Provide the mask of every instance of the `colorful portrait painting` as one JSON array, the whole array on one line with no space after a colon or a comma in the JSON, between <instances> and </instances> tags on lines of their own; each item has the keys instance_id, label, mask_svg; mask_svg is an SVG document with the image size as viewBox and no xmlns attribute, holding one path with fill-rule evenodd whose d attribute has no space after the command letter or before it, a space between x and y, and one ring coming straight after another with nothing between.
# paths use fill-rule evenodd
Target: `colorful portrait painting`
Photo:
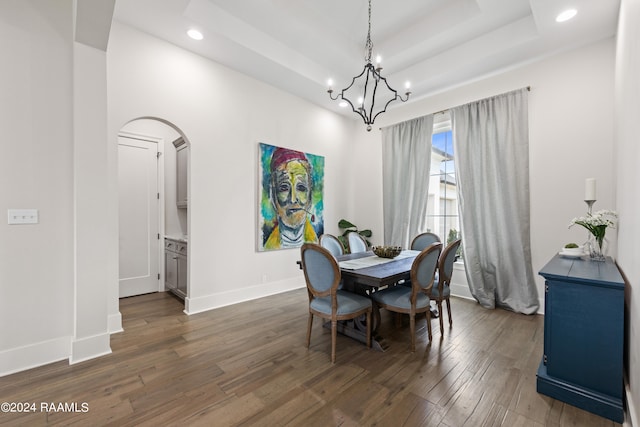
<instances>
[{"instance_id":1,"label":"colorful portrait painting","mask_svg":"<svg viewBox=\"0 0 640 427\"><path fill-rule=\"evenodd\" d=\"M258 251L265 251L298 247L307 242L317 242L320 235L324 232L323 203L324 157L276 146L259 143L259 177L260 181L259 204Z\"/></svg>"}]
</instances>

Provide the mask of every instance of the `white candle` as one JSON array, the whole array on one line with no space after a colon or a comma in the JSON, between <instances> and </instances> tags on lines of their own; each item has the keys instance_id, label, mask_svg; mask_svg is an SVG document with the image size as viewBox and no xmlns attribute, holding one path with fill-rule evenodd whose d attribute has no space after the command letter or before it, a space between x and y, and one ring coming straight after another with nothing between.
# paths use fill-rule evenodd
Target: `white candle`
<instances>
[{"instance_id":1,"label":"white candle","mask_svg":"<svg viewBox=\"0 0 640 427\"><path fill-rule=\"evenodd\" d=\"M585 182L585 199L583 200L596 200L596 182L595 178L587 178Z\"/></svg>"}]
</instances>

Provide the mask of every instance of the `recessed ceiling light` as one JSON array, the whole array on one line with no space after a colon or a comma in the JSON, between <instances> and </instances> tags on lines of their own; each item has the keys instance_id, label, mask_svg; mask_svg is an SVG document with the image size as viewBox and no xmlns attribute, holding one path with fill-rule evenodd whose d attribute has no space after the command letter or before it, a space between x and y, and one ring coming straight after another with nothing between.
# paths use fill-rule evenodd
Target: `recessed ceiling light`
<instances>
[{"instance_id":1,"label":"recessed ceiling light","mask_svg":"<svg viewBox=\"0 0 640 427\"><path fill-rule=\"evenodd\" d=\"M578 10L574 9L569 9L560 13L556 18L556 22L564 22L569 20L576 16Z\"/></svg>"},{"instance_id":2,"label":"recessed ceiling light","mask_svg":"<svg viewBox=\"0 0 640 427\"><path fill-rule=\"evenodd\" d=\"M202 40L203 38L203 34L199 31L194 29L190 29L187 33L189 37L195 40Z\"/></svg>"}]
</instances>

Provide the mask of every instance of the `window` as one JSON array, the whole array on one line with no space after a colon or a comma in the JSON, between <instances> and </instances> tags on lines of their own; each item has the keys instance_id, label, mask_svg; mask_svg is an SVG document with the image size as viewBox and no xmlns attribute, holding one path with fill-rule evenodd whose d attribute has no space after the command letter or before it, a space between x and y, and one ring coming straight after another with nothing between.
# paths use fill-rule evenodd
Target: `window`
<instances>
[{"instance_id":1,"label":"window","mask_svg":"<svg viewBox=\"0 0 640 427\"><path fill-rule=\"evenodd\" d=\"M458 206L457 187L454 162L455 162L453 147L451 124L449 113L445 112L436 116L434 120L434 127L432 141L432 152L429 188L429 196L427 204L427 230L437 234L445 245L459 237L459 228Z\"/></svg>"}]
</instances>

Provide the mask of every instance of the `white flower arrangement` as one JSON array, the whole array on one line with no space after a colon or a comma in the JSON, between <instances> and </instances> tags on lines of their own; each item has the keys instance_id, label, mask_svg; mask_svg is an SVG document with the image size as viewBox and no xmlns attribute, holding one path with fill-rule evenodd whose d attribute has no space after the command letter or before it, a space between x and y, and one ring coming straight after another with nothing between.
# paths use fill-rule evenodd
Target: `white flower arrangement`
<instances>
[{"instance_id":1,"label":"white flower arrangement","mask_svg":"<svg viewBox=\"0 0 640 427\"><path fill-rule=\"evenodd\" d=\"M573 226L575 224L581 225L589 231L595 238L599 246L602 247L602 243L604 239L607 227L615 228L618 216L615 211L607 210L600 210L600 211L581 217L576 217L570 222L569 227Z\"/></svg>"}]
</instances>

